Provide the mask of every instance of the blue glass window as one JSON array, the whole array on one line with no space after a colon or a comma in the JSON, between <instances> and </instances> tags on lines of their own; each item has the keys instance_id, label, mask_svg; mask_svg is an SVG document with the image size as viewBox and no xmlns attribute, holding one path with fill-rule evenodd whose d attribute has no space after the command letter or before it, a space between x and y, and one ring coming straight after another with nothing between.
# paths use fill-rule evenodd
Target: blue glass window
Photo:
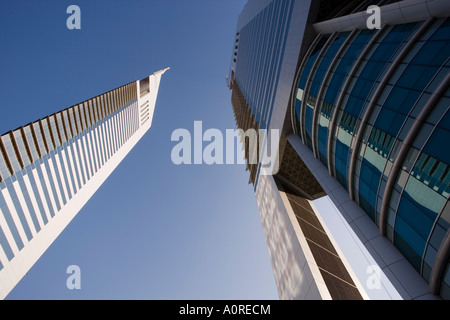
<instances>
[{"instance_id":1,"label":"blue glass window","mask_svg":"<svg viewBox=\"0 0 450 320\"><path fill-rule=\"evenodd\" d=\"M320 118L318 130L318 145L320 160L328 167L327 156L328 130L329 120L335 107L336 101L343 85L351 68L356 61L365 45L366 45L375 33L373 30L362 30L353 40L339 61L331 77L326 90L320 112L322 116Z\"/></svg>"},{"instance_id":2,"label":"blue glass window","mask_svg":"<svg viewBox=\"0 0 450 320\"><path fill-rule=\"evenodd\" d=\"M425 247L425 245L434 223L445 202L445 198L440 195L418 180L411 176L406 184L399 206L395 223L395 232L394 243L397 243L397 235L401 238L400 242L403 246L399 247L400 251L405 250L404 254L418 271L420 271L420 266ZM406 242L410 248L404 247L407 245L401 242Z\"/></svg>"},{"instance_id":3,"label":"blue glass window","mask_svg":"<svg viewBox=\"0 0 450 320\"><path fill-rule=\"evenodd\" d=\"M383 169L386 162L386 159L376 152L370 148L366 148L365 154L361 166L359 184L359 202L362 207L373 221L376 221L376 204L378 188L382 173L382 169Z\"/></svg>"},{"instance_id":4,"label":"blue glass window","mask_svg":"<svg viewBox=\"0 0 450 320\"><path fill-rule=\"evenodd\" d=\"M431 41L446 41L450 40L450 19L447 18L439 27L430 38Z\"/></svg>"},{"instance_id":5,"label":"blue glass window","mask_svg":"<svg viewBox=\"0 0 450 320\"><path fill-rule=\"evenodd\" d=\"M336 37L329 46L327 50L324 54L322 59L319 63L316 70L311 71L313 72L311 81L309 91L306 98L307 105L305 117L306 138L308 146L312 149L312 140L311 142L313 124L312 122L313 118L312 115L313 111L316 107L317 101L317 96L322 85L323 80L327 72L334 57L346 39L349 35L349 32L345 32L337 35ZM310 112L311 116L308 116Z\"/></svg>"},{"instance_id":6,"label":"blue glass window","mask_svg":"<svg viewBox=\"0 0 450 320\"><path fill-rule=\"evenodd\" d=\"M339 182L347 189L347 158L348 154L349 146L345 144L338 140L337 142L336 140L335 161L336 177ZM345 132L341 132L340 135L345 134L349 135Z\"/></svg>"}]
</instances>

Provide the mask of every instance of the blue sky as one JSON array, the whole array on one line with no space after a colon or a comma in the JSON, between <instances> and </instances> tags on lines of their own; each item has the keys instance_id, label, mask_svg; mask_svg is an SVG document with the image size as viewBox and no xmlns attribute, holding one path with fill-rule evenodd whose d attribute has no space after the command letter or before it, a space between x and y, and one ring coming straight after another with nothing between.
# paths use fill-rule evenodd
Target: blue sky
<instances>
[{"instance_id":1,"label":"blue sky","mask_svg":"<svg viewBox=\"0 0 450 320\"><path fill-rule=\"evenodd\" d=\"M192 132L195 120L203 121L203 129L214 128L222 130L235 128L229 93L225 82L230 60L237 18L247 0L147 0L111 1L59 0L31 1L16 0L0 3L0 98L0 131L5 132L167 67L172 67L162 79L151 129L10 294L8 299L278 299L277 293L254 194L248 183L248 174L242 165L173 165L170 155L176 143L171 141L171 133L178 128L185 128ZM68 290L66 286L66 267L77 264L81 270L81 290ZM66 8L73 3L81 8L81 30L68 30Z\"/></svg>"}]
</instances>

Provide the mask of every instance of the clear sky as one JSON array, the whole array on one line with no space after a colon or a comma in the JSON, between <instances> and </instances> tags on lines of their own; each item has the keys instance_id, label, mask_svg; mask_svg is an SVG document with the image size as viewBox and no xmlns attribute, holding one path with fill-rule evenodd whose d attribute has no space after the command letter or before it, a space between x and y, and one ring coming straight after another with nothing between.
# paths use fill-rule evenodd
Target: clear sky
<instances>
[{"instance_id":1,"label":"clear sky","mask_svg":"<svg viewBox=\"0 0 450 320\"><path fill-rule=\"evenodd\" d=\"M203 121L203 128L234 129L235 124L225 77L228 73L237 18L247 0L94 0L56 0L34 1L17 0L0 2L0 129L3 133L122 85L145 77L160 69L171 67L162 79L151 129L10 294L8 299L278 299L276 288L254 194L248 183L248 174L242 165L173 165L170 155L175 142L171 142L171 133L178 128L185 128L192 132L195 120ZM67 30L67 7L73 3L81 8L81 30ZM78 265L81 270L81 290L69 290L66 286L68 265Z\"/></svg>"}]
</instances>

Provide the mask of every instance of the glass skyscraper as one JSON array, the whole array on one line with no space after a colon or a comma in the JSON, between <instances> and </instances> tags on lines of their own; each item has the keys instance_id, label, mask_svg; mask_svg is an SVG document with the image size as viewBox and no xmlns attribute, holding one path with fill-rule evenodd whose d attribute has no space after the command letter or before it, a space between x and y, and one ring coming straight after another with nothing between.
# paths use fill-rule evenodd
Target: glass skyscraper
<instances>
[{"instance_id":1,"label":"glass skyscraper","mask_svg":"<svg viewBox=\"0 0 450 320\"><path fill-rule=\"evenodd\" d=\"M314 298L353 299L354 295L339 295L335 283L326 278L331 274L355 288L363 298L421 299L438 298L450 299L450 206L448 202L450 187L450 151L448 145L450 136L450 1L298 1L290 0L254 1L250 0L239 18L228 84L235 97L239 92L241 104L250 110L254 124L283 132L279 149L282 168L271 177L255 174L253 181L281 299ZM334 224L330 214L317 212L318 219L324 227L323 237L327 236L334 245L335 254L315 254L318 241L312 241L302 224L308 215L292 198L301 197L308 200L311 206L326 193L338 210L335 214L352 236L346 236ZM372 4L380 7L381 29L369 29L367 22L371 15L366 10ZM339 256L351 277L328 270L320 260L327 259L330 264ZM291 232L285 240L275 239L273 233L276 226L264 223L268 216L286 221L276 233ZM381 269L381 289L370 285L370 270ZM312 194L305 192L305 180L309 180L323 187L323 193ZM356 244L361 251L346 250L349 243ZM285 247L284 257L271 246ZM302 278L313 278L306 285L301 282ZM330 253L334 247L319 245ZM234 97L233 108L239 105ZM308 228L315 226L308 221Z\"/></svg>"},{"instance_id":2,"label":"glass skyscraper","mask_svg":"<svg viewBox=\"0 0 450 320\"><path fill-rule=\"evenodd\" d=\"M130 83L1 135L0 147L0 298L4 298L39 258L130 151L151 126L161 75L168 69L163 69L144 79Z\"/></svg>"}]
</instances>

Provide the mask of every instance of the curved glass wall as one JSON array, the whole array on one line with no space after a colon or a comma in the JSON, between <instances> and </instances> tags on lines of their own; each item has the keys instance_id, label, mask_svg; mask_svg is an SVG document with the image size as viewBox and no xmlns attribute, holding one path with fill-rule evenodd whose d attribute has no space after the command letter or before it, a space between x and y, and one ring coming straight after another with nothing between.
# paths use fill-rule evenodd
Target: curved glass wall
<instances>
[{"instance_id":1,"label":"curved glass wall","mask_svg":"<svg viewBox=\"0 0 450 320\"><path fill-rule=\"evenodd\" d=\"M394 74L388 81L380 97L375 106L368 124L365 128L363 142L360 150L356 174L360 178L355 180L355 188L359 197L360 204L375 222L379 223L378 213L380 208L385 187L392 164L396 157L401 145L416 119L435 89L441 83L442 79L437 73L443 74L441 68L446 69L446 61L449 56L450 48L448 41L444 40L438 41L434 39L437 30L442 30L442 21L440 20L434 23L429 30L414 46L406 57L397 68ZM434 51L439 48L438 55L431 55L430 50Z\"/></svg>"},{"instance_id":2,"label":"curved glass wall","mask_svg":"<svg viewBox=\"0 0 450 320\"><path fill-rule=\"evenodd\" d=\"M365 47L375 33L371 30L361 30L349 44L344 52L339 56L339 60L330 72L328 80L324 85L325 94L321 97L318 104L319 114L319 118L317 123L315 123L315 129L317 132L317 147L319 154L319 158L325 166L328 164L327 153L327 149L330 119L331 119L339 95L341 91L341 87L347 78L349 71L359 56L364 47Z\"/></svg>"},{"instance_id":3,"label":"curved glass wall","mask_svg":"<svg viewBox=\"0 0 450 320\"><path fill-rule=\"evenodd\" d=\"M449 171L450 155L448 148L442 148L442 142L450 138L450 111L448 111L450 103L450 89L436 106L416 138L403 165L393 192L388 213L388 235L417 270L422 272L425 279L429 280L432 267L440 245L450 225L450 212L444 209L450 193L450 175Z\"/></svg>"},{"instance_id":4,"label":"curved glass wall","mask_svg":"<svg viewBox=\"0 0 450 320\"><path fill-rule=\"evenodd\" d=\"M304 127L306 141L308 146L312 149L312 126L314 110L316 107L318 94L323 80L334 57L343 43L349 35L349 31L345 33L340 33L330 42L328 47L324 48L319 56L310 73L306 85L306 92L304 100L302 102L302 109L304 105L304 111L303 113L305 126Z\"/></svg>"},{"instance_id":5,"label":"curved glass wall","mask_svg":"<svg viewBox=\"0 0 450 320\"><path fill-rule=\"evenodd\" d=\"M336 122L335 135L332 136L331 143L331 170L340 183L348 190L348 171L350 158L354 141L358 132L361 120L364 116L365 111L389 66L392 64L400 50L404 47L408 40L412 35L414 30L418 27L417 24L409 24L405 25L399 25L389 28L379 40L374 43L372 48L362 62L358 69L351 79L348 87L344 94L343 99L336 117ZM365 175L366 180L361 185L363 194L369 194L371 190L368 185L371 183L372 178ZM365 203L360 201L360 204L366 211L374 221L374 214Z\"/></svg>"},{"instance_id":6,"label":"curved glass wall","mask_svg":"<svg viewBox=\"0 0 450 320\"><path fill-rule=\"evenodd\" d=\"M302 103L304 96L304 92L306 88L306 84L307 80L312 68L320 53L322 49L326 43L330 35L319 35L320 39L317 42L314 48L311 52L309 57L307 57L306 61L302 67L301 75L297 86L295 104L295 124L300 131L300 119L302 116L301 109Z\"/></svg>"},{"instance_id":7,"label":"curved glass wall","mask_svg":"<svg viewBox=\"0 0 450 320\"><path fill-rule=\"evenodd\" d=\"M343 186L354 195L355 200L375 223L379 226L381 207L388 178L402 146L422 110L450 72L450 19L435 19L412 44L410 39L418 33L424 22L388 26L380 30L362 30L352 34L352 38L345 42L350 33L343 33L321 36L310 56L304 59L305 63L297 85L295 111L295 127L304 129L299 133L309 147ZM450 95L448 90L433 107L431 113L421 126L404 161L391 194L386 222L386 235L428 282L441 243L450 226L450 209L447 205L450 191L450 151L441 144L450 142ZM349 190L349 170L352 154L356 155L354 178L353 190ZM440 289L448 292L448 267ZM399 54L409 42L411 46L402 60L398 60ZM371 104L369 121L360 126L370 104ZM353 150L360 130L362 139L358 150ZM341 52L334 64L330 65L337 52ZM377 98L373 101L374 94L378 89ZM393 75L384 80L386 74Z\"/></svg>"}]
</instances>

